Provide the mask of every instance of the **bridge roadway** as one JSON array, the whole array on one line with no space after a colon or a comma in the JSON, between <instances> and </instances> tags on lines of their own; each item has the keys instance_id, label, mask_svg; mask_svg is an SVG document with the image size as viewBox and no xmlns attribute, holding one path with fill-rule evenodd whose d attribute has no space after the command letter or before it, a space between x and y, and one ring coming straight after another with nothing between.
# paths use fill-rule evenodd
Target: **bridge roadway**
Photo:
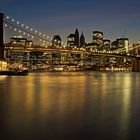
<instances>
[{"instance_id":1,"label":"bridge roadway","mask_svg":"<svg viewBox=\"0 0 140 140\"><path fill-rule=\"evenodd\" d=\"M94 55L99 56L104 56L115 57L132 59L136 59L140 60L140 57L133 56L131 55L123 54L119 53L109 52L103 51L105 52L99 51L92 51L82 48L72 48L58 47L60 48L52 47L45 47L39 46L27 47L22 45L20 46L5 45L5 50L19 51L30 52L35 52L33 51L42 52L56 52L65 53L80 54Z\"/></svg>"},{"instance_id":2,"label":"bridge roadway","mask_svg":"<svg viewBox=\"0 0 140 140\"><path fill-rule=\"evenodd\" d=\"M59 53L75 54L80 54L84 59L85 55L86 57L91 56L89 57L94 56L103 56L107 57L124 58L133 60L133 71L138 72L140 72L140 57L124 54L109 52L103 51L105 52L99 51L91 51L86 49L80 48L68 48L60 47L58 48L54 47L50 47L34 46L30 47L24 46L19 46L5 45L5 51L10 51L8 50L14 51L21 52L19 51L24 52L47 52L56 53L61 52Z\"/></svg>"}]
</instances>

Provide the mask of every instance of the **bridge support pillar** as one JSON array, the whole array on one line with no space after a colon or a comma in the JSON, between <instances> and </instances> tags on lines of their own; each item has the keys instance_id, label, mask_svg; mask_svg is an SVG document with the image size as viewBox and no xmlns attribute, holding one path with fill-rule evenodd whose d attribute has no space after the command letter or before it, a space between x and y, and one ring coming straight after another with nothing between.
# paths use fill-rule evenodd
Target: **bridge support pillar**
<instances>
[{"instance_id":1,"label":"bridge support pillar","mask_svg":"<svg viewBox=\"0 0 140 140\"><path fill-rule=\"evenodd\" d=\"M4 57L4 50L3 37L3 20L4 14L2 13L0 13L0 59L3 59Z\"/></svg>"},{"instance_id":2,"label":"bridge support pillar","mask_svg":"<svg viewBox=\"0 0 140 140\"><path fill-rule=\"evenodd\" d=\"M101 69L99 70L105 70L106 62L106 57L104 56L100 56L100 67Z\"/></svg>"},{"instance_id":3,"label":"bridge support pillar","mask_svg":"<svg viewBox=\"0 0 140 140\"><path fill-rule=\"evenodd\" d=\"M135 59L134 61L133 59L133 71L136 72L140 72L140 60Z\"/></svg>"}]
</instances>

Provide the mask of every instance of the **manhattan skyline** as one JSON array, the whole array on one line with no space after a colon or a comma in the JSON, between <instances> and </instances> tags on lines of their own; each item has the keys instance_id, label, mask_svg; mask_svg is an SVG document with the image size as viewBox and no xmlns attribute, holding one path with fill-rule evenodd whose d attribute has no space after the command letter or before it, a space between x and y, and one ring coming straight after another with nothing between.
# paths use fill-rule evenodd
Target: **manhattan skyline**
<instances>
[{"instance_id":1,"label":"manhattan skyline","mask_svg":"<svg viewBox=\"0 0 140 140\"><path fill-rule=\"evenodd\" d=\"M2 0L0 6L1 12L34 28L44 33L45 33L51 37L54 35L59 34L64 42L66 42L66 39L69 34L74 32L76 27L77 29L78 27L80 34L83 30L87 43L92 41L92 31L98 30L104 32L104 38L112 41L123 36L124 37L128 37L131 43L137 43L140 39L140 35L139 31L140 27L140 20L139 18L140 14L140 10L139 8L140 2L136 0L120 0L116 1L108 0L105 1L101 0L88 0L84 1L78 0L74 1L74 0L69 1L59 0L53 0L55 1L47 0L34 1L32 0L29 1L25 0Z\"/></svg>"}]
</instances>

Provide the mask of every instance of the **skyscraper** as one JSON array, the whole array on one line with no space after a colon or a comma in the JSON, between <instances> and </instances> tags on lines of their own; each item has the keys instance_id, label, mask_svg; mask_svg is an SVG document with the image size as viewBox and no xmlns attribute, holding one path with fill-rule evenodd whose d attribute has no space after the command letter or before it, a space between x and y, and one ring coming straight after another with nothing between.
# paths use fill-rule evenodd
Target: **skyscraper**
<instances>
[{"instance_id":1,"label":"skyscraper","mask_svg":"<svg viewBox=\"0 0 140 140\"><path fill-rule=\"evenodd\" d=\"M74 48L75 46L75 34L70 34L67 38L67 47L69 47Z\"/></svg>"},{"instance_id":2,"label":"skyscraper","mask_svg":"<svg viewBox=\"0 0 140 140\"><path fill-rule=\"evenodd\" d=\"M129 39L127 38L117 38L119 39L115 39L117 40L112 42L112 47L116 49L120 49L124 48L126 51L127 52L128 52L129 46Z\"/></svg>"},{"instance_id":3,"label":"skyscraper","mask_svg":"<svg viewBox=\"0 0 140 140\"><path fill-rule=\"evenodd\" d=\"M111 41L107 39L105 39L103 40L104 46L104 48L103 49L107 51L109 51L111 47Z\"/></svg>"},{"instance_id":4,"label":"skyscraper","mask_svg":"<svg viewBox=\"0 0 140 140\"><path fill-rule=\"evenodd\" d=\"M80 47L80 46L79 42L80 44L79 39L79 32L77 28L76 29L74 34L70 34L67 38L67 46L69 47L73 47L71 48L76 47L76 48Z\"/></svg>"},{"instance_id":5,"label":"skyscraper","mask_svg":"<svg viewBox=\"0 0 140 140\"><path fill-rule=\"evenodd\" d=\"M83 31L80 37L80 47L85 47L85 38L83 34Z\"/></svg>"},{"instance_id":6,"label":"skyscraper","mask_svg":"<svg viewBox=\"0 0 140 140\"><path fill-rule=\"evenodd\" d=\"M79 32L77 28L76 27L75 34L75 46L78 47L79 47Z\"/></svg>"},{"instance_id":7,"label":"skyscraper","mask_svg":"<svg viewBox=\"0 0 140 140\"><path fill-rule=\"evenodd\" d=\"M102 50L103 44L103 32L97 31L93 31L93 44L98 50Z\"/></svg>"}]
</instances>

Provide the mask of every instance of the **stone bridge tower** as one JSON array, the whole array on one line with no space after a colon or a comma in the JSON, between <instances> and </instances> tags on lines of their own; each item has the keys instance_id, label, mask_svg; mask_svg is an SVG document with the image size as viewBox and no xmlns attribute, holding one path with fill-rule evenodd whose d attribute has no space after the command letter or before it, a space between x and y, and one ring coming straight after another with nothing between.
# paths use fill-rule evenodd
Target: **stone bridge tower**
<instances>
[{"instance_id":1,"label":"stone bridge tower","mask_svg":"<svg viewBox=\"0 0 140 140\"><path fill-rule=\"evenodd\" d=\"M3 37L3 20L4 14L2 13L0 13L0 59L4 59L4 50Z\"/></svg>"}]
</instances>

